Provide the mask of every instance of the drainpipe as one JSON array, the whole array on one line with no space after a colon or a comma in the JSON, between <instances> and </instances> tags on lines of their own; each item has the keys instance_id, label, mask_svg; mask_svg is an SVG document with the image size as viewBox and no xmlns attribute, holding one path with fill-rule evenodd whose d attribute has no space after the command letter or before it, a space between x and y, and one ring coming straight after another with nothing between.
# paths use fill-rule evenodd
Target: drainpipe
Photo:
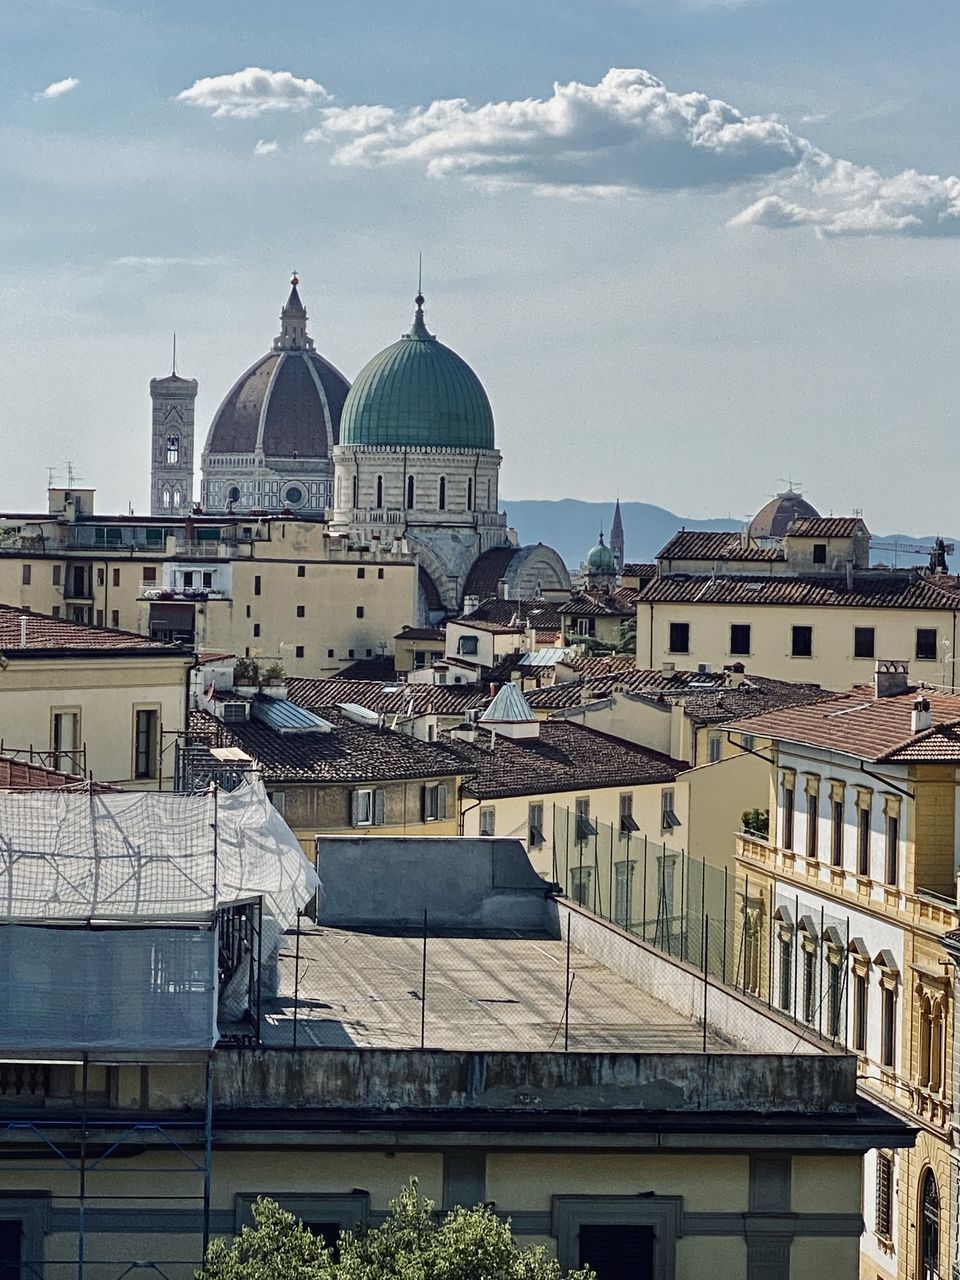
<instances>
[{"instance_id":1,"label":"drainpipe","mask_svg":"<svg viewBox=\"0 0 960 1280\"><path fill-rule=\"evenodd\" d=\"M648 605L650 614L649 637L649 656L648 669L653 671L653 639L654 617L654 608L652 600Z\"/></svg>"}]
</instances>

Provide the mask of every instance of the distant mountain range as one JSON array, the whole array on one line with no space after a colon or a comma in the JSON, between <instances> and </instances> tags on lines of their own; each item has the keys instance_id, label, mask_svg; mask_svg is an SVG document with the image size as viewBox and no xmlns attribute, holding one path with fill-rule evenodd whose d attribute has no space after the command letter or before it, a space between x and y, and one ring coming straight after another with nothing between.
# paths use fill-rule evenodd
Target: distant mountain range
<instances>
[{"instance_id":1,"label":"distant mountain range","mask_svg":"<svg viewBox=\"0 0 960 1280\"><path fill-rule=\"evenodd\" d=\"M550 500L518 500L502 502L510 525L517 529L523 544L541 542L554 546L570 568L578 568L589 549L596 544L601 527L608 542L615 503L588 502L572 499ZM639 502L620 502L624 528L626 561L651 562L659 550L681 528L692 530L740 530L741 522L728 519L697 520L679 515L655 505ZM925 563L927 557L893 550L893 545L931 546L936 535L917 536L902 534L874 535L873 540L890 548L889 553L875 546L871 559L901 566Z\"/></svg>"}]
</instances>

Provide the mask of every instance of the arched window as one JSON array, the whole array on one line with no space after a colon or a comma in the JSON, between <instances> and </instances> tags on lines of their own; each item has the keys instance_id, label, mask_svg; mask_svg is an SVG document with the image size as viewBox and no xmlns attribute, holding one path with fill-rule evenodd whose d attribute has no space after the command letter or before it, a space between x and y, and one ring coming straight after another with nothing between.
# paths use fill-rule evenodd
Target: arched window
<instances>
[{"instance_id":1,"label":"arched window","mask_svg":"<svg viewBox=\"0 0 960 1280\"><path fill-rule=\"evenodd\" d=\"M162 505L164 509L169 509L171 505L171 492L169 488L164 488L162 491Z\"/></svg>"},{"instance_id":2,"label":"arched window","mask_svg":"<svg viewBox=\"0 0 960 1280\"><path fill-rule=\"evenodd\" d=\"M940 1205L938 1188L933 1172L928 1167L921 1184L919 1227L919 1280L940 1280L941 1274L939 1266L940 1244Z\"/></svg>"},{"instance_id":3,"label":"arched window","mask_svg":"<svg viewBox=\"0 0 960 1280\"><path fill-rule=\"evenodd\" d=\"M473 479L468 477L467 484L467 489L466 508L469 512L473 510Z\"/></svg>"},{"instance_id":4,"label":"arched window","mask_svg":"<svg viewBox=\"0 0 960 1280\"><path fill-rule=\"evenodd\" d=\"M445 510L446 504L446 480L445 476L441 476L439 480L438 509L442 511Z\"/></svg>"},{"instance_id":5,"label":"arched window","mask_svg":"<svg viewBox=\"0 0 960 1280\"><path fill-rule=\"evenodd\" d=\"M921 1004L919 1014L920 1021L919 1030L919 1083L923 1086L928 1085L930 1078L931 1030L931 1004L930 997L925 997Z\"/></svg>"},{"instance_id":6,"label":"arched window","mask_svg":"<svg viewBox=\"0 0 960 1280\"><path fill-rule=\"evenodd\" d=\"M180 455L180 437L176 434L171 434L167 436L166 457L166 465L179 465Z\"/></svg>"},{"instance_id":7,"label":"arched window","mask_svg":"<svg viewBox=\"0 0 960 1280\"><path fill-rule=\"evenodd\" d=\"M383 476L378 474L376 484L376 508L380 510L383 506Z\"/></svg>"},{"instance_id":8,"label":"arched window","mask_svg":"<svg viewBox=\"0 0 960 1280\"><path fill-rule=\"evenodd\" d=\"M406 486L406 508L411 511L414 506L415 491L414 484L414 476L408 476Z\"/></svg>"},{"instance_id":9,"label":"arched window","mask_svg":"<svg viewBox=\"0 0 960 1280\"><path fill-rule=\"evenodd\" d=\"M179 510L183 504L183 496L180 489L176 488L173 492L173 506L175 510Z\"/></svg>"},{"instance_id":10,"label":"arched window","mask_svg":"<svg viewBox=\"0 0 960 1280\"><path fill-rule=\"evenodd\" d=\"M942 1082L943 1036L943 1011L941 1002L937 1000L932 1013L930 1035L930 1055L929 1086L932 1091L940 1091Z\"/></svg>"},{"instance_id":11,"label":"arched window","mask_svg":"<svg viewBox=\"0 0 960 1280\"><path fill-rule=\"evenodd\" d=\"M359 480L357 475L355 474L352 479L352 507L357 508L359 504L358 498L359 496Z\"/></svg>"}]
</instances>

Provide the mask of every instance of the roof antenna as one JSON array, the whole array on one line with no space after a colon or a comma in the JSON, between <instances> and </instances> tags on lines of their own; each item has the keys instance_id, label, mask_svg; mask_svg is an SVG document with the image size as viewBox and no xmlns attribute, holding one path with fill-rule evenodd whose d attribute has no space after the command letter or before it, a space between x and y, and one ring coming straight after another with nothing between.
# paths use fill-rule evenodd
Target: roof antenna
<instances>
[{"instance_id":1,"label":"roof antenna","mask_svg":"<svg viewBox=\"0 0 960 1280\"><path fill-rule=\"evenodd\" d=\"M172 372L172 376L177 376L176 349L176 334L174 331L173 336Z\"/></svg>"}]
</instances>

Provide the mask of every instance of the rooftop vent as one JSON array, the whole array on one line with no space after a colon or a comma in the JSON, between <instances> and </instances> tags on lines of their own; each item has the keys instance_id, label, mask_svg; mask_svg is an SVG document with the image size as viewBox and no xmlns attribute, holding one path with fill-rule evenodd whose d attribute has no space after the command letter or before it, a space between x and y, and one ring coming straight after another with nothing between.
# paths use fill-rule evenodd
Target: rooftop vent
<instances>
[{"instance_id":1,"label":"rooftop vent","mask_svg":"<svg viewBox=\"0 0 960 1280\"><path fill-rule=\"evenodd\" d=\"M909 669L907 661L877 659L874 674L875 695L877 699L901 695L909 691Z\"/></svg>"}]
</instances>

